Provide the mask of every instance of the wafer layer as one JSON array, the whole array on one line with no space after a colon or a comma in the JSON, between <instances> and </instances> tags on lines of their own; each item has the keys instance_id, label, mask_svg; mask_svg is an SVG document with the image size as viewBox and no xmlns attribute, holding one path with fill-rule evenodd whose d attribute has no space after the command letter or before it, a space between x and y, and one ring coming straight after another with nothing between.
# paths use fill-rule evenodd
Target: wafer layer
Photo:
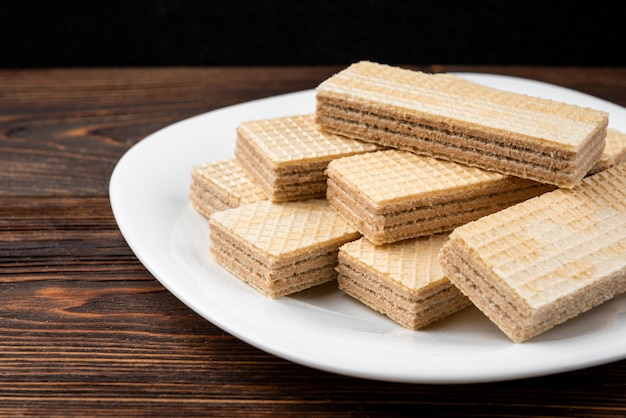
<instances>
[{"instance_id":1,"label":"wafer layer","mask_svg":"<svg viewBox=\"0 0 626 418\"><path fill-rule=\"evenodd\" d=\"M273 203L267 200L240 206L236 208L213 213L210 219L211 254L218 263L268 297L276 298L336 279L337 250L342 244L360 237L357 231L341 218L324 198L297 202Z\"/></svg>"},{"instance_id":2,"label":"wafer layer","mask_svg":"<svg viewBox=\"0 0 626 418\"><path fill-rule=\"evenodd\" d=\"M201 213L208 217L214 212L236 207L240 205L268 199L264 193L233 158L229 158L204 164L194 167L191 174L192 180L190 186L191 191L189 196L192 206Z\"/></svg>"},{"instance_id":3,"label":"wafer layer","mask_svg":"<svg viewBox=\"0 0 626 418\"><path fill-rule=\"evenodd\" d=\"M453 231L440 254L440 261L447 277L514 342L521 342L527 340L626 291L626 165L622 164L586 178L574 189L558 189L460 227Z\"/></svg>"},{"instance_id":4,"label":"wafer layer","mask_svg":"<svg viewBox=\"0 0 626 418\"><path fill-rule=\"evenodd\" d=\"M461 164L398 150L384 150L342 158L332 161L327 168L328 182L327 197L332 206L339 212L363 235L376 244L388 243L450 230L465 223L555 188L551 186Z\"/></svg>"},{"instance_id":5,"label":"wafer layer","mask_svg":"<svg viewBox=\"0 0 626 418\"><path fill-rule=\"evenodd\" d=\"M604 112L482 86L449 74L429 74L368 62L361 62L352 65L318 85L316 96L316 120L324 130L390 147L398 148L520 177L564 187L572 187L594 166L604 147L608 115Z\"/></svg>"},{"instance_id":6,"label":"wafer layer","mask_svg":"<svg viewBox=\"0 0 626 418\"><path fill-rule=\"evenodd\" d=\"M238 127L235 154L238 162L262 189L268 198L273 201L290 201L324 197L326 190L326 178L324 171L329 161L339 157L370 151L378 148L377 145L321 132L314 122L314 114L289 116L242 122Z\"/></svg>"},{"instance_id":7,"label":"wafer layer","mask_svg":"<svg viewBox=\"0 0 626 418\"><path fill-rule=\"evenodd\" d=\"M387 245L374 245L365 238L350 242L340 247L337 279L340 289L371 308L386 315L394 321L406 328L414 330L424 327L470 305L470 301L455 287L444 276L437 259L438 253L448 235L434 235Z\"/></svg>"}]
</instances>

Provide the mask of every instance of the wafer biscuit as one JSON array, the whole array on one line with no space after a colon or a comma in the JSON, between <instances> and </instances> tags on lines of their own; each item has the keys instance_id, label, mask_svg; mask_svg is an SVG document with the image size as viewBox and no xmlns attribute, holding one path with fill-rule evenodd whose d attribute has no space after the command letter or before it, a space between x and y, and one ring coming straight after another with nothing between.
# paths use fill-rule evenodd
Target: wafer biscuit
<instances>
[{"instance_id":1,"label":"wafer biscuit","mask_svg":"<svg viewBox=\"0 0 626 418\"><path fill-rule=\"evenodd\" d=\"M440 248L448 237L445 233L430 236L386 245L374 245L365 238L350 242L340 247L337 281L340 289L349 295L408 329L417 330L464 308L472 304L444 275L437 259Z\"/></svg>"},{"instance_id":2,"label":"wafer biscuit","mask_svg":"<svg viewBox=\"0 0 626 418\"><path fill-rule=\"evenodd\" d=\"M210 251L216 261L239 278L270 298L277 298L336 279L337 251L342 244L360 237L357 231L341 218L325 199L313 199L305 201L276 203L266 200L240 206L236 208L213 213L209 221L211 245Z\"/></svg>"},{"instance_id":3,"label":"wafer biscuit","mask_svg":"<svg viewBox=\"0 0 626 418\"><path fill-rule=\"evenodd\" d=\"M582 179L598 160L604 147L608 117L605 112L486 87L450 74L430 74L364 61L352 65L321 83L316 89L316 120L323 130L370 142L432 156L562 187L572 187Z\"/></svg>"},{"instance_id":4,"label":"wafer biscuit","mask_svg":"<svg viewBox=\"0 0 626 418\"><path fill-rule=\"evenodd\" d=\"M609 128L607 129L606 144L601 157L593 168L588 174L591 175L613 166L618 165L626 161L626 134L618 130Z\"/></svg>"},{"instance_id":5,"label":"wafer biscuit","mask_svg":"<svg viewBox=\"0 0 626 418\"><path fill-rule=\"evenodd\" d=\"M332 161L327 167L328 183L327 198L333 207L363 235L376 244L384 244L450 230L467 222L553 189L553 186L443 160L399 150L383 150L347 157Z\"/></svg>"},{"instance_id":6,"label":"wafer biscuit","mask_svg":"<svg viewBox=\"0 0 626 418\"><path fill-rule=\"evenodd\" d=\"M276 202L324 197L326 190L326 178L324 171L329 161L336 158L379 149L377 145L321 132L315 124L313 114L307 114L246 121L238 125L235 155L239 163L261 188L269 199Z\"/></svg>"},{"instance_id":7,"label":"wafer biscuit","mask_svg":"<svg viewBox=\"0 0 626 418\"><path fill-rule=\"evenodd\" d=\"M579 185L571 189L558 189L462 226L454 230L440 252L440 262L447 277L454 284L514 342L523 342L626 291L626 163L585 178Z\"/></svg>"},{"instance_id":8,"label":"wafer biscuit","mask_svg":"<svg viewBox=\"0 0 626 418\"><path fill-rule=\"evenodd\" d=\"M267 199L260 187L254 182L233 158L228 158L199 165L193 168L191 175L190 193L189 198L192 205L199 212L208 217L214 212L236 207L239 205Z\"/></svg>"}]
</instances>

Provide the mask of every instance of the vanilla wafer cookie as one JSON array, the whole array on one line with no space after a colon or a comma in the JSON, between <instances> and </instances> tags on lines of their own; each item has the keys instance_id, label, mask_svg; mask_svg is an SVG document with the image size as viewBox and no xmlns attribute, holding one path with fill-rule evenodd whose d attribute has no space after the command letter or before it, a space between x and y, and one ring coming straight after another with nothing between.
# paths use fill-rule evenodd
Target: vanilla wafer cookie
<instances>
[{"instance_id":1,"label":"vanilla wafer cookie","mask_svg":"<svg viewBox=\"0 0 626 418\"><path fill-rule=\"evenodd\" d=\"M336 158L379 149L377 145L321 132L314 122L314 114L307 114L246 121L238 125L235 155L239 163L261 188L269 199L276 202L324 197L326 190L326 178L324 171L329 161Z\"/></svg>"},{"instance_id":2,"label":"vanilla wafer cookie","mask_svg":"<svg viewBox=\"0 0 626 418\"><path fill-rule=\"evenodd\" d=\"M604 147L608 117L606 112L505 91L480 85L449 74L430 74L369 62L360 62L350 66L321 83L316 89L316 120L323 130L382 145L411 151L562 187L572 187L589 172L599 158Z\"/></svg>"},{"instance_id":3,"label":"vanilla wafer cookie","mask_svg":"<svg viewBox=\"0 0 626 418\"><path fill-rule=\"evenodd\" d=\"M365 238L350 242L340 247L337 281L340 289L349 295L408 329L415 330L422 328L470 305L470 301L444 276L437 258L440 249L447 238L447 234L439 234L386 245L374 245Z\"/></svg>"},{"instance_id":4,"label":"vanilla wafer cookie","mask_svg":"<svg viewBox=\"0 0 626 418\"><path fill-rule=\"evenodd\" d=\"M376 244L384 244L450 230L465 223L555 188L549 185L426 156L417 155L406 151L389 149L337 159L329 164L327 169L328 181L327 198L333 207L363 235Z\"/></svg>"},{"instance_id":5,"label":"vanilla wafer cookie","mask_svg":"<svg viewBox=\"0 0 626 418\"><path fill-rule=\"evenodd\" d=\"M626 134L618 130L609 128L607 129L606 144L603 152L600 158L592 170L587 174L591 175L613 166L618 165L626 161Z\"/></svg>"},{"instance_id":6,"label":"vanilla wafer cookie","mask_svg":"<svg viewBox=\"0 0 626 418\"><path fill-rule=\"evenodd\" d=\"M193 168L191 176L190 192L189 196L192 206L199 212L208 217L214 212L236 207L240 205L268 199L260 188L247 174L240 166L233 157L199 165Z\"/></svg>"},{"instance_id":7,"label":"vanilla wafer cookie","mask_svg":"<svg viewBox=\"0 0 626 418\"><path fill-rule=\"evenodd\" d=\"M523 342L626 291L626 163L585 178L579 185L571 189L558 189L462 226L454 230L440 252L440 262L447 277L514 342Z\"/></svg>"},{"instance_id":8,"label":"vanilla wafer cookie","mask_svg":"<svg viewBox=\"0 0 626 418\"><path fill-rule=\"evenodd\" d=\"M211 245L210 251L216 261L239 278L270 298L276 298L297 292L336 279L337 251L342 244L360 237L357 231L341 218L325 199L313 199L305 201L274 203L268 200L242 205L236 208L213 213L209 221Z\"/></svg>"}]
</instances>

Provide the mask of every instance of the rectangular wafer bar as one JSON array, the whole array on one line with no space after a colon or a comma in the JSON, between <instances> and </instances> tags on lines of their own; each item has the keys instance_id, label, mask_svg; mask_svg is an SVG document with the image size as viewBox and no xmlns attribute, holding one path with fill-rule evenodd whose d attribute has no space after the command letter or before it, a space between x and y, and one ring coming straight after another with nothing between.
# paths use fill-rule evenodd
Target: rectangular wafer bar
<instances>
[{"instance_id":1,"label":"rectangular wafer bar","mask_svg":"<svg viewBox=\"0 0 626 418\"><path fill-rule=\"evenodd\" d=\"M447 277L455 285L514 342L523 342L626 291L626 164L622 164L583 179L579 185L571 189L557 189L455 229L440 253L440 262Z\"/></svg>"},{"instance_id":2,"label":"rectangular wafer bar","mask_svg":"<svg viewBox=\"0 0 626 418\"><path fill-rule=\"evenodd\" d=\"M316 89L316 120L323 130L370 142L432 156L562 187L572 187L582 179L598 160L604 147L608 117L606 112L487 87L450 74L430 74L364 61L352 65L321 83Z\"/></svg>"},{"instance_id":3,"label":"rectangular wafer bar","mask_svg":"<svg viewBox=\"0 0 626 418\"><path fill-rule=\"evenodd\" d=\"M444 276L437 258L440 249L447 238L447 234L437 234L429 236L387 245L374 245L365 238L347 243L340 247L337 282L341 290L374 310L386 315L395 322L408 329L417 330L448 316L470 305L470 301Z\"/></svg>"},{"instance_id":4,"label":"rectangular wafer bar","mask_svg":"<svg viewBox=\"0 0 626 418\"><path fill-rule=\"evenodd\" d=\"M326 178L324 171L329 161L340 157L379 149L377 145L320 131L315 123L313 114L306 114L245 121L238 126L235 153L238 162L250 176L261 188L269 199L275 202L301 200L324 197L326 190Z\"/></svg>"},{"instance_id":5,"label":"rectangular wafer bar","mask_svg":"<svg viewBox=\"0 0 626 418\"><path fill-rule=\"evenodd\" d=\"M364 236L377 245L451 230L465 223L553 189L553 186L453 162L415 154L406 151L390 149L341 158L330 162L327 169L328 181L327 198L332 206Z\"/></svg>"},{"instance_id":6,"label":"rectangular wafer bar","mask_svg":"<svg viewBox=\"0 0 626 418\"><path fill-rule=\"evenodd\" d=\"M263 294L271 298L276 298L297 292L335 279L338 248L345 243L360 237L357 231L341 218L325 199L314 199L303 201L275 203L268 200L260 201L213 213L209 221L211 245L210 252L218 263Z\"/></svg>"},{"instance_id":7,"label":"rectangular wafer bar","mask_svg":"<svg viewBox=\"0 0 626 418\"><path fill-rule=\"evenodd\" d=\"M256 183L250 178L233 157L202 164L192 169L189 199L192 205L199 212L208 217L214 212L236 207L240 205L268 199Z\"/></svg>"}]
</instances>

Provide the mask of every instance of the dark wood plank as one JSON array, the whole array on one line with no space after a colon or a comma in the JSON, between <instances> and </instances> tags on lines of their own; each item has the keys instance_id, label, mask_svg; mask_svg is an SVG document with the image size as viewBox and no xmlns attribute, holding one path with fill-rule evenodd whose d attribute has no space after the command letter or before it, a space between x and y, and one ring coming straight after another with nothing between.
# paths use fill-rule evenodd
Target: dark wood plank
<instances>
[{"instance_id":1,"label":"dark wood plank","mask_svg":"<svg viewBox=\"0 0 626 418\"><path fill-rule=\"evenodd\" d=\"M1 197L0 215L0 283L37 280L38 275L45 270L47 282L53 279L94 280L116 280L116 274L123 274L123 280L144 280L152 278L139 263L121 235L114 220L108 198L99 197L93 198L19 198Z\"/></svg>"},{"instance_id":2,"label":"dark wood plank","mask_svg":"<svg viewBox=\"0 0 626 418\"><path fill-rule=\"evenodd\" d=\"M0 167L0 195L19 195L24 194L46 196L69 194L106 196L109 177L116 162L130 146L151 133L174 122L217 108L272 95L312 88L334 71L336 67L312 67L287 71L276 68L246 70L238 68L163 68L147 71L140 69L48 69L24 71L14 70L0 70Z\"/></svg>"}]
</instances>

